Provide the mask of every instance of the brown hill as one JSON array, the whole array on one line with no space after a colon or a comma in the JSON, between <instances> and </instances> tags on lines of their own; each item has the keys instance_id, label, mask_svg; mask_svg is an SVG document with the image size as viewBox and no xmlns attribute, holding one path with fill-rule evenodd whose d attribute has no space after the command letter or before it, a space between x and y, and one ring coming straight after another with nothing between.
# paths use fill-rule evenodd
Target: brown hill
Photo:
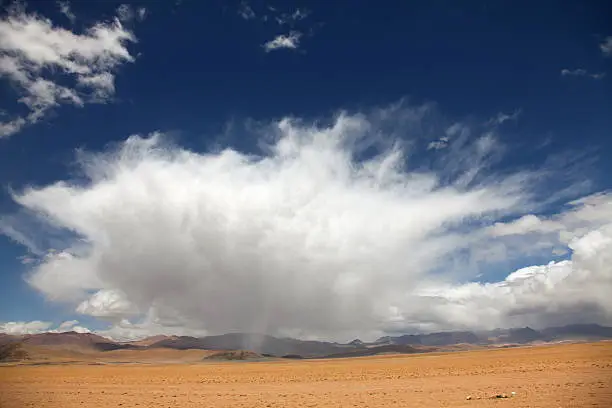
<instances>
[{"instance_id":1,"label":"brown hill","mask_svg":"<svg viewBox=\"0 0 612 408\"><path fill-rule=\"evenodd\" d=\"M148 347L160 342L167 340L175 340L179 338L179 336L156 335L152 336L142 339L123 343L127 344L140 347Z\"/></svg>"},{"instance_id":2,"label":"brown hill","mask_svg":"<svg viewBox=\"0 0 612 408\"><path fill-rule=\"evenodd\" d=\"M4 345L10 343L15 342L20 340L20 336L11 335L4 333L0 333L0 345Z\"/></svg>"},{"instance_id":3,"label":"brown hill","mask_svg":"<svg viewBox=\"0 0 612 408\"><path fill-rule=\"evenodd\" d=\"M68 363L73 364L110 364L141 363L145 364L150 363L172 364L183 363L194 363L201 362L203 358L215 352L207 350L178 350L157 348L153 349L141 348L143 349L121 349L106 351L91 349L69 348L65 347L41 346L22 345L22 350L27 353L27 361L21 361L25 364L64 364ZM18 362L14 358L9 361Z\"/></svg>"},{"instance_id":4,"label":"brown hill","mask_svg":"<svg viewBox=\"0 0 612 408\"><path fill-rule=\"evenodd\" d=\"M90 333L65 332L63 333L44 333L21 336L20 341L25 345L31 346L61 348L84 350L94 350L103 351L127 348L134 348L135 346L120 344L101 336Z\"/></svg>"},{"instance_id":5,"label":"brown hill","mask_svg":"<svg viewBox=\"0 0 612 408\"><path fill-rule=\"evenodd\" d=\"M0 345L0 362L19 361L28 359L28 354L26 350L24 350L22 344L18 342L5 343L7 344Z\"/></svg>"}]
</instances>

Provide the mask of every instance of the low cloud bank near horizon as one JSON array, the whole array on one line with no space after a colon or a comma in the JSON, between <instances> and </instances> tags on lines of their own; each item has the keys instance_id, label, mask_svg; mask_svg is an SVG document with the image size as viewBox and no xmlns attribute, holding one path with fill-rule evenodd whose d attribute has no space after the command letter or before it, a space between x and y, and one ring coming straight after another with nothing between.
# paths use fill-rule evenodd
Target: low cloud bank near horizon
<instances>
[{"instance_id":1,"label":"low cloud bank near horizon","mask_svg":"<svg viewBox=\"0 0 612 408\"><path fill-rule=\"evenodd\" d=\"M40 321L39 320L26 322L22 321L16 322L12 322L0 323L0 333L3 333L11 335L24 335L28 334L51 333L77 332L80 333L90 333L90 330L78 324L79 322L75 320L66 321L53 328L53 323L45 321Z\"/></svg>"},{"instance_id":2,"label":"low cloud bank near horizon","mask_svg":"<svg viewBox=\"0 0 612 408\"><path fill-rule=\"evenodd\" d=\"M83 177L13 193L23 212L0 219L0 231L29 248L38 261L29 263L28 283L51 301L72 305L76 312L108 321L113 326L102 334L123 338L172 333L218 334L237 331L326 339L372 338L385 333L550 325L589 321L605 324L612 322L612 240L612 194L603 192L584 196L583 183L568 183L570 170L543 157L541 169L497 169L506 149L497 137L499 123L489 121L480 126L452 123L431 134L422 130L432 107L409 107L401 104L364 113L341 113L328 122L309 122L289 117L257 128L262 148L257 156L229 148L203 153L189 151L167 141L162 134L131 137L111 151L79 155ZM479 282L479 275L511 260L521 260L525 255L551 258L551 263L498 272L496 281ZM40 231L65 238L63 247L47 253ZM544 211L552 196L557 198L555 214ZM432 141L445 137L445 146L427 150ZM550 191L563 178L563 189Z\"/></svg>"}]
</instances>

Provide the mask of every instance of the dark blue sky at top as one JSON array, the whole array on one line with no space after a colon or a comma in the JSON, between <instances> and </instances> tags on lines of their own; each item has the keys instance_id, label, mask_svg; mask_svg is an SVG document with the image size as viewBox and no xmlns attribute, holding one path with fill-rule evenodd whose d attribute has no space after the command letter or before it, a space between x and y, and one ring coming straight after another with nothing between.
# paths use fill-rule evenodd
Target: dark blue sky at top
<instances>
[{"instance_id":1,"label":"dark blue sky at top","mask_svg":"<svg viewBox=\"0 0 612 408\"><path fill-rule=\"evenodd\" d=\"M132 4L148 8L147 18L133 27L139 43L129 46L137 60L120 68L116 81L116 102L104 105L62 106L40 124L30 126L10 138L0 141L0 213L15 211L6 188L48 183L71 176L75 148L98 150L131 134L157 131L176 132L179 144L198 150L204 149L229 120L251 118L263 120L289 115L314 118L329 115L342 108L359 109L383 106L405 97L413 103L435 102L442 113L450 118L478 117L484 120L501 112L522 111L519 119L506 135L508 143L523 147L525 160L544 160L540 154L533 154L534 144L550 140L549 151L568 151L590 147L601 155L594 174L598 189L610 188L612 137L612 58L605 58L598 47L604 37L612 35L612 5L611 1L398 1L251 1L251 7L260 16L270 5L288 13L298 8L311 10L309 17L295 24L297 29L311 32L302 39L300 49L264 52L261 44L288 30L275 24L243 20L237 13L239 2L231 0L137 1ZM71 315L59 307L48 305L21 280L25 268L16 258L23 253L23 249L0 236L0 320L57 319L58 313L67 318ZM112 16L120 1L72 1L71 6L80 27ZM68 24L52 1L29 1L27 10L36 10L59 24ZM604 72L608 75L600 80L584 77L561 77L560 70L579 68L595 73ZM233 140L242 151L255 149L255 139ZM13 103L2 98L3 107Z\"/></svg>"}]
</instances>

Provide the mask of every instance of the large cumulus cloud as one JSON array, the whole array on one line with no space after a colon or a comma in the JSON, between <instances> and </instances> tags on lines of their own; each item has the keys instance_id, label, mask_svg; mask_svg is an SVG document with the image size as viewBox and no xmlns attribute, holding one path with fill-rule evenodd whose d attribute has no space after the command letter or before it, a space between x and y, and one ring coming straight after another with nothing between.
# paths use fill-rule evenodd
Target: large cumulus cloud
<instances>
[{"instance_id":1,"label":"large cumulus cloud","mask_svg":"<svg viewBox=\"0 0 612 408\"><path fill-rule=\"evenodd\" d=\"M574 202L574 216L560 214L549 219L525 218L525 211L540 208L536 192L555 174L549 169L496 172L494 164L502 150L493 129L472 130L457 124L444 134L446 144L423 159L432 138L411 137L423 120L423 108L394 107L368 114L340 114L327 124L284 119L259 129L265 133L258 156L228 148L206 153L189 151L167 142L161 134L131 137L111 151L80 156L84 178L16 192L14 198L27 214L73 237L60 252L45 254L27 277L30 284L51 299L73 304L78 312L116 321L117 327L133 328L129 320L145 316L158 327L179 327L209 333L244 331L327 337L410 329L429 330L463 327L477 328L562 320L563 313L580 307L592 319L609 320L612 307L603 292L612 288L610 280L610 233L609 195L596 195L599 218L577 219L576 209L587 208L593 202ZM564 246L574 253L571 260L516 271L501 282L484 284L473 281L478 272L471 261L487 262L491 248L503 247L502 257L516 256L521 249L516 237L530 233L529 243L544 237L552 243L539 249L550 252ZM25 242L27 233L19 230L19 223L4 223L3 230ZM579 291L587 282L589 293Z\"/></svg>"}]
</instances>

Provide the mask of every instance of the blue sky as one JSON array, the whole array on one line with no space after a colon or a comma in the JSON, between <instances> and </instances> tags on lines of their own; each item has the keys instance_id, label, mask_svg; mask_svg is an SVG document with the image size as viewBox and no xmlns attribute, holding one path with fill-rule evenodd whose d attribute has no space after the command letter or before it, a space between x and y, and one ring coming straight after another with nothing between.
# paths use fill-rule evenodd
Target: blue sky
<instances>
[{"instance_id":1,"label":"blue sky","mask_svg":"<svg viewBox=\"0 0 612 408\"><path fill-rule=\"evenodd\" d=\"M18 68L0 68L2 124L20 124L0 137L0 213L2 217L0 244L0 322L60 322L76 319L81 326L127 336L166 332L197 333L257 329L303 336L326 336L479 326L438 304L440 311L425 317L436 298L479 308L512 285L503 280L516 269L528 267L531 279L549 282L546 291L483 318L490 325L563 323L582 298L555 308L533 301L573 291L560 284L556 293L548 288L587 269L592 286L610 288L610 265L579 252L603 254L610 229L612 126L612 6L604 1L492 1L370 2L285 1L181 1L173 2L32 2L21 6L4 1L0 45ZM232 242L247 233L233 226L198 232L203 241L172 249L162 257L182 259L166 266L192 272L177 275L147 271L163 240L147 239L161 233L147 221L125 218L161 202L172 202L153 217L173 232L173 217L184 217L179 237L216 217L246 225L254 218L271 223L281 217L298 231L325 231L325 240L305 232L314 248L332 248L335 255L279 244L291 241L284 228L269 227L248 245L263 246L258 256L238 251L214 262L201 256L203 242ZM246 307L279 307L289 301L256 286L244 293L228 283L250 266L233 264L239 255L278 271L301 270L293 261L276 259L282 251L299 253L320 270L347 271L294 293L295 304L283 317L267 310L263 319L239 312ZM379 153L387 158L391 144L400 142L406 171L380 182L377 192L363 192L342 175ZM319 214L302 220L299 204L286 216L276 200L294 201L289 191L311 183L330 186L321 197ZM424 173L437 176L441 186L457 187L445 208L434 189L414 200L402 188ZM363 328L351 323L355 317L338 311L324 323L313 318L316 303L339 310L355 303L364 308ZM127 228L143 230L140 247L125 255L113 227L115 219ZM223 148L276 160L273 173L218 154ZM171 177L193 180L185 192L205 184L202 198L169 197ZM416 216L411 210L444 214L431 225L421 226L417 221L391 222L379 213ZM576 316L604 323L612 320L612 306L601 299ZM86 42L87 29L98 23L103 31L125 34L124 40ZM209 151L218 162L202 163L201 173L178 156L188 151L200 158ZM325 137L352 140L352 133L373 150L327 144ZM97 204L97 199L118 202L140 186L152 186L147 195L120 204ZM264 195L273 201L249 209L227 198L245 195L252 203ZM78 280L73 273L87 277L76 295L55 282ZM145 140L154 131L165 134L154 144L168 155L158 159ZM62 200L48 189L60 181L76 183ZM101 183L126 183L134 181L136 187L101 194ZM284 140L290 156L283 156L280 142L269 152L261 148L261 140ZM374 245L388 243L378 254L341 252ZM206 287L177 300L171 288ZM334 229L342 226L356 235L330 242ZM76 151L87 152L84 161L95 168L84 177ZM255 293L252 302L223 303L225 298ZM423 262L414 272L404 269L407 256ZM334 160L346 159L347 151L357 157L352 164L337 168ZM383 268L373 287L366 266ZM50 248L72 257L67 262L44 254ZM348 225L369 222L387 227L359 230ZM227 186L225 206L209 208ZM145 139L134 140L131 159L125 140L136 133ZM46 78L55 88L33 88L38 78ZM340 202L364 202L354 214ZM445 244L459 233L469 245ZM259 283L273 279L261 271L251 273ZM484 209L469 207L477 190ZM380 305L380 296L398 296L396 303ZM141 174L136 163L148 165L151 173ZM400 283L408 294L389 293ZM51 57L36 47L41 45L58 54ZM321 163L309 162L311 149ZM342 289L327 293L330 282ZM91 196L69 199L89 190ZM287 175L272 183L273 174ZM206 272L209 266L225 273ZM553 273L545 266L555 261ZM222 322L232 318L236 327Z\"/></svg>"}]
</instances>

